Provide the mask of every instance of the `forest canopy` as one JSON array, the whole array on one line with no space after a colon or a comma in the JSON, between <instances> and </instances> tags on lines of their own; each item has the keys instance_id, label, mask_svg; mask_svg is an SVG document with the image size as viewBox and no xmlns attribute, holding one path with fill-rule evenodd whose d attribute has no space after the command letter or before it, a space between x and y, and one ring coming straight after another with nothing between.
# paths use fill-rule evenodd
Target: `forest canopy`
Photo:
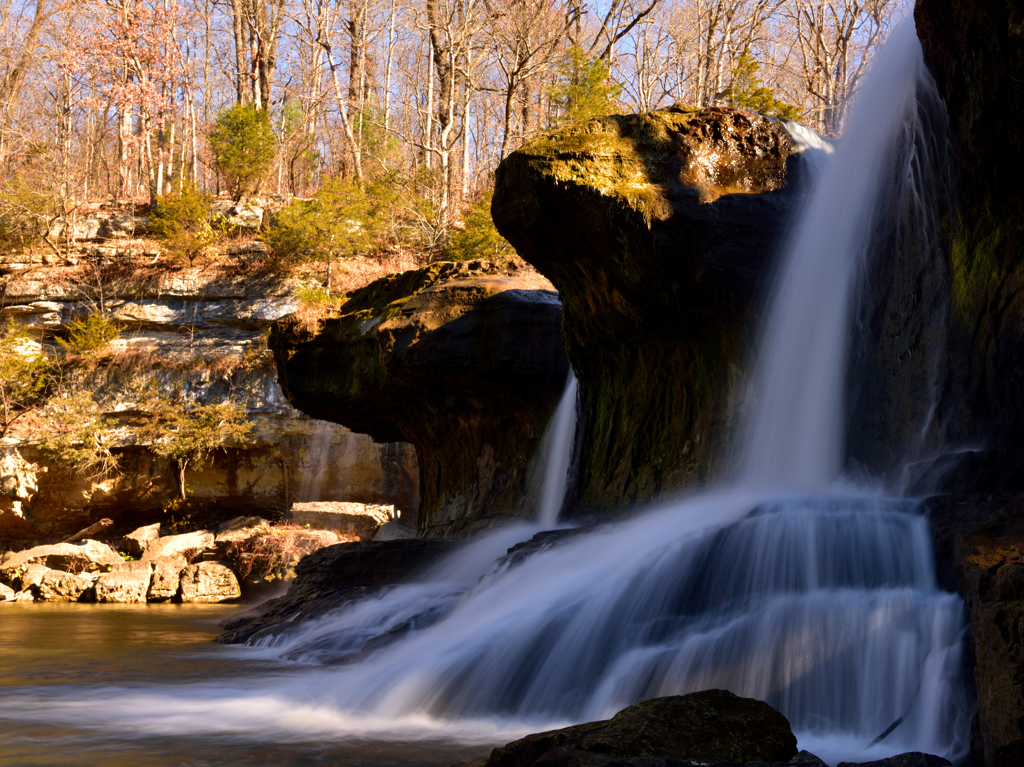
<instances>
[{"instance_id":1,"label":"forest canopy","mask_svg":"<svg viewBox=\"0 0 1024 767\"><path fill-rule=\"evenodd\" d=\"M32 223L44 209L63 215L84 200L157 202L166 196L271 194L314 200L307 212L338 191L337 179L357 197L368 183L405 203L431 253L485 201L499 159L536 134L568 121L617 112L647 111L671 104L725 105L799 119L827 136L839 133L847 102L887 32L909 8L905 0L219 0L0 0L0 241L16 243L32 238Z\"/></svg>"}]
</instances>

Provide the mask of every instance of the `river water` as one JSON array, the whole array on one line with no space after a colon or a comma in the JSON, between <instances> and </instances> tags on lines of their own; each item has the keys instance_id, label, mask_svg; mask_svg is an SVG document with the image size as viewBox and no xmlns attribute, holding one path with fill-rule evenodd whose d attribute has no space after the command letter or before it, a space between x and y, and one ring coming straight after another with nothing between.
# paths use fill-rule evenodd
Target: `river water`
<instances>
[{"instance_id":1,"label":"river water","mask_svg":"<svg viewBox=\"0 0 1024 767\"><path fill-rule=\"evenodd\" d=\"M272 685L274 678L288 667L290 679L295 680L294 664L277 663L247 649L212 645L220 621L244 608L218 605L105 605L13 604L0 606L0 765L7 767L40 767L58 765L77 767L214 767L243 764L249 767L284 767L321 764L378 767L389 765L446 765L486 755L493 741L468 743L450 738L422 738L407 742L353 737L329 738L322 731L306 739L298 732L289 738L254 738L244 730L197 734L171 709L155 705L145 713L151 722L144 728L118 711L108 721L96 707L122 696L134 700L133 691L158 688L165 694L176 686L190 686L214 680L221 684L258 678L260 685ZM54 721L38 716L38 708L54 704ZM24 719L18 713L37 712ZM78 724L73 711L81 710Z\"/></svg>"}]
</instances>

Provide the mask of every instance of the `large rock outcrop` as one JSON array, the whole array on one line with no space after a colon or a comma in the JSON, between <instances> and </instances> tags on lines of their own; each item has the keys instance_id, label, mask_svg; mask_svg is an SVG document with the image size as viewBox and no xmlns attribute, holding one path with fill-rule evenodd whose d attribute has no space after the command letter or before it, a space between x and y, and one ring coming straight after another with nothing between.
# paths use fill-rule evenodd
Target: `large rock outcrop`
<instances>
[{"instance_id":1,"label":"large rock outcrop","mask_svg":"<svg viewBox=\"0 0 1024 767\"><path fill-rule=\"evenodd\" d=\"M865 389L854 409L851 453L874 472L895 471L894 460L916 452L919 462L910 473L911 486L917 491L984 492L1024 489L1024 319L1024 190L1014 169L1024 163L1024 138L1020 130L1024 115L1024 14L1019 5L1003 0L917 0L914 15L925 58L946 110L940 117L928 107L933 156L940 167L925 184L938 218L934 247L900 247L900 258L885 256L870 270L869 279L882 294L874 296L863 323L877 343L860 376ZM911 445L909 425L914 419L920 445Z\"/></svg>"},{"instance_id":2,"label":"large rock outcrop","mask_svg":"<svg viewBox=\"0 0 1024 767\"><path fill-rule=\"evenodd\" d=\"M777 120L731 109L675 106L648 114L605 117L544 135L509 155L498 168L491 213L500 232L557 287L562 300L566 349L579 379L582 408L570 504L583 511L623 507L701 482L710 475L722 439L732 428L751 315L790 215L800 163L794 143Z\"/></svg>"},{"instance_id":3,"label":"large rock outcrop","mask_svg":"<svg viewBox=\"0 0 1024 767\"><path fill-rule=\"evenodd\" d=\"M384 278L349 294L338 315L325 319L311 332L295 319L278 322L269 342L277 358L280 384L292 404L314 417L335 422L382 442L404 441L415 445L420 473L419 533L430 536L454 536L506 515L522 516L535 513L538 492L531 480L532 460L567 379L568 367L561 339L561 305L550 283L518 259L494 262L444 263Z\"/></svg>"}]
</instances>

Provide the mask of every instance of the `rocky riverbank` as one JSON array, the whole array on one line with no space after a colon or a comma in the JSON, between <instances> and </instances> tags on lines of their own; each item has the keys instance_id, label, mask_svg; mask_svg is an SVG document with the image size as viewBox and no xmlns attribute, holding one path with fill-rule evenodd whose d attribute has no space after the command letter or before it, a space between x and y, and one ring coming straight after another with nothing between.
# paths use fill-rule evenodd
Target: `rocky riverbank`
<instances>
[{"instance_id":1,"label":"rocky riverbank","mask_svg":"<svg viewBox=\"0 0 1024 767\"><path fill-rule=\"evenodd\" d=\"M158 602L213 603L233 600L293 581L304 556L345 541L370 540L394 526L395 508L349 503L297 504L280 525L256 516L233 518L212 529L199 529L178 533L158 523L140 527L118 538L107 534L104 541L87 538L8 552L0 558L0 601L132 603ZM301 521L309 518L319 522L319 529ZM104 520L93 530L113 525L112 520Z\"/></svg>"}]
</instances>

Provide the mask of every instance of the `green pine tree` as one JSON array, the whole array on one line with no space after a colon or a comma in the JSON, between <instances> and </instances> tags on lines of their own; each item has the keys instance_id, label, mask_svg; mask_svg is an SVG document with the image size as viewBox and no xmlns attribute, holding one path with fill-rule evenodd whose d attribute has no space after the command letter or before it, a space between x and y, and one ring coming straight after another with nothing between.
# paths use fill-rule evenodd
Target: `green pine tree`
<instances>
[{"instance_id":1,"label":"green pine tree","mask_svg":"<svg viewBox=\"0 0 1024 767\"><path fill-rule=\"evenodd\" d=\"M799 107L784 102L777 97L774 90L764 85L758 76L759 66L747 48L738 57L736 65L732 71L732 85L727 92L726 99L732 106L791 121L799 121L802 115Z\"/></svg>"},{"instance_id":2,"label":"green pine tree","mask_svg":"<svg viewBox=\"0 0 1024 767\"><path fill-rule=\"evenodd\" d=\"M598 57L591 57L579 48L573 47L567 53L565 59L557 65L558 81L548 92L556 115L552 122L556 124L564 121L576 122L606 115L619 113L617 100L623 89L623 85L612 82L608 62Z\"/></svg>"}]
</instances>

